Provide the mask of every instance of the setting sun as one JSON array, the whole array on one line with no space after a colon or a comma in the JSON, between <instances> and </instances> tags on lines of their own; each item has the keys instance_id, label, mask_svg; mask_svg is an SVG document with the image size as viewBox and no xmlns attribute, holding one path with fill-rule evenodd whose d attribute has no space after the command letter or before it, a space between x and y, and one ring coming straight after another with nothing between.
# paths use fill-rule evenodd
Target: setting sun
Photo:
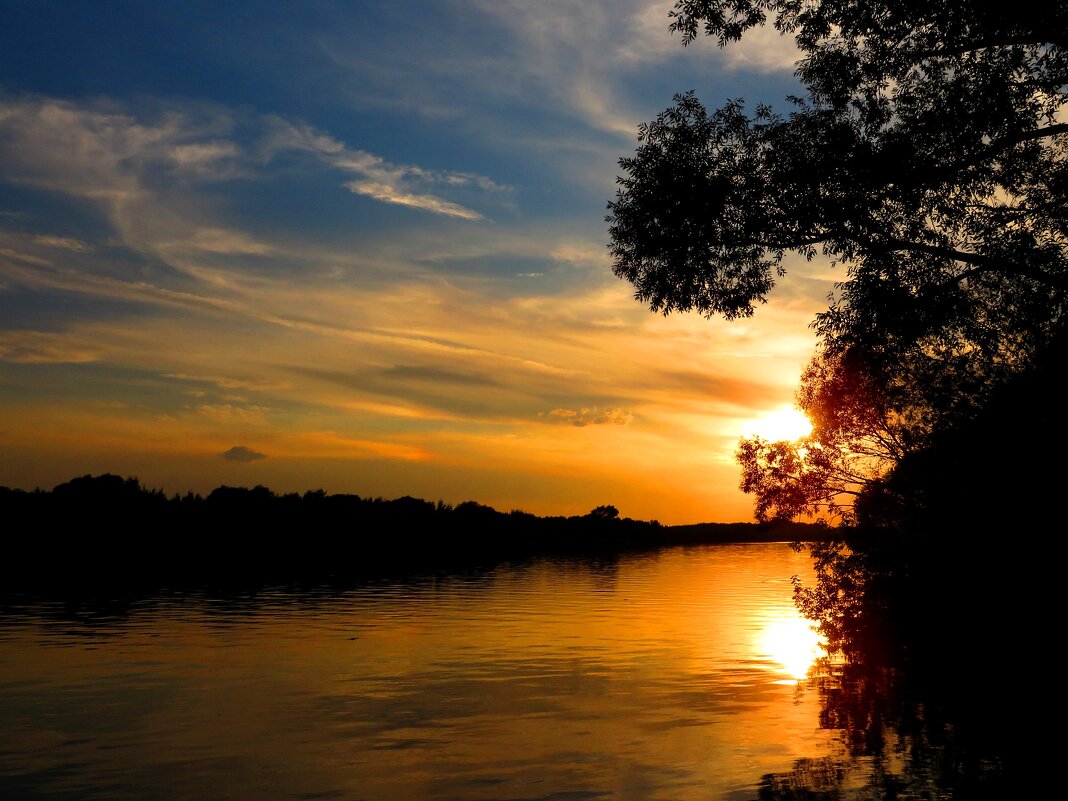
<instances>
[{"instance_id":1,"label":"setting sun","mask_svg":"<svg viewBox=\"0 0 1068 801\"><path fill-rule=\"evenodd\" d=\"M768 441L795 440L808 435L812 429L811 422L804 413L794 407L783 407L750 422L742 431L744 437L758 436Z\"/></svg>"}]
</instances>

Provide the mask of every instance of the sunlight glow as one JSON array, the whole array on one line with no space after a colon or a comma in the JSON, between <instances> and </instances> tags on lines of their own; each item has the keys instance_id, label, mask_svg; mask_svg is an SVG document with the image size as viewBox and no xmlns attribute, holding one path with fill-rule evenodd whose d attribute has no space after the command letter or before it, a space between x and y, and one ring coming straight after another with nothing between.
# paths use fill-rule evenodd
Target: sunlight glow
<instances>
[{"instance_id":1,"label":"sunlight glow","mask_svg":"<svg viewBox=\"0 0 1068 801\"><path fill-rule=\"evenodd\" d=\"M758 436L766 440L773 441L787 440L792 441L808 435L812 429L811 422L804 413L794 407L783 407L750 422L743 430L743 437Z\"/></svg>"},{"instance_id":2,"label":"sunlight glow","mask_svg":"<svg viewBox=\"0 0 1068 801\"><path fill-rule=\"evenodd\" d=\"M760 641L760 650L783 667L795 682L804 678L817 659L824 654L822 637L812 628L811 621L799 617L774 619L763 630Z\"/></svg>"}]
</instances>

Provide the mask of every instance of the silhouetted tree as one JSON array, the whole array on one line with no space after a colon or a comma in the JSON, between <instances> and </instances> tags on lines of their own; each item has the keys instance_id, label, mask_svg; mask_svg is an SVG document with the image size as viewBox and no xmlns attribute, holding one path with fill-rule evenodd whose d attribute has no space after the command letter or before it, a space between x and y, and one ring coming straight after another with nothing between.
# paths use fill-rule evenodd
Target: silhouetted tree
<instances>
[{"instance_id":1,"label":"silhouetted tree","mask_svg":"<svg viewBox=\"0 0 1068 801\"><path fill-rule=\"evenodd\" d=\"M8 527L0 541L6 558L0 561L0 608L7 591L30 588L79 592L158 584L180 587L203 583L219 586L268 581L320 580L375 572L479 564L551 553L615 555L623 551L681 544L780 540L787 536L800 540L824 532L800 525L772 528L746 524L674 527L620 517L614 505L599 506L586 515L542 517L516 510L506 514L472 500L454 505L406 496L391 500L317 490L279 494L262 485L255 488L219 486L205 497L191 492L170 495L141 486L137 479L108 475L77 477L50 490L29 492L0 487L0 519L26 523Z\"/></svg>"},{"instance_id":2,"label":"silhouetted tree","mask_svg":"<svg viewBox=\"0 0 1068 801\"><path fill-rule=\"evenodd\" d=\"M596 507L589 513L589 517L604 520L614 520L619 518L619 511L615 506L609 505L602 505L597 507Z\"/></svg>"},{"instance_id":3,"label":"silhouetted tree","mask_svg":"<svg viewBox=\"0 0 1068 801\"><path fill-rule=\"evenodd\" d=\"M689 310L732 318L750 315L784 273L786 254L822 255L846 269L828 308L814 322L822 346L802 385L799 403L811 413L831 409L836 419L815 420L814 439L799 450L753 441L740 450L749 485L760 493L781 477L785 489L764 508L772 516L832 503L827 492L856 485L839 479L867 461L857 478L877 482L903 455L925 447L932 433L975 416L996 389L1032 362L1063 326L1068 289L1068 58L1068 5L1058 2L993 6L918 0L891 3L773 0L679 0L670 26L689 44L702 31L723 45L770 21L800 49L797 71L805 90L786 113L759 104L750 115L740 99L709 113L692 92L676 96L674 105L640 130L635 156L621 159L620 186L608 216L615 273L634 284L637 298L664 313Z\"/></svg>"},{"instance_id":4,"label":"silhouetted tree","mask_svg":"<svg viewBox=\"0 0 1068 801\"><path fill-rule=\"evenodd\" d=\"M741 489L756 496L755 512L758 520L789 519L802 515L823 515L853 523L856 500L899 464L906 455L926 447L932 434L933 408L930 385L879 371L869 363L857 347L838 353L824 351L812 360L803 373L796 403L813 424L810 434L793 441L768 441L758 436L741 439L736 456L742 468Z\"/></svg>"}]
</instances>

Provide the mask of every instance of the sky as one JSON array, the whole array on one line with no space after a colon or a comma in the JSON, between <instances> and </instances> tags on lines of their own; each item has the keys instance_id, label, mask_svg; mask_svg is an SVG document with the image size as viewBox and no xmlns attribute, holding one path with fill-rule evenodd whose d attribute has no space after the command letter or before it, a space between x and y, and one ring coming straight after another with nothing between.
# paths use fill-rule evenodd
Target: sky
<instances>
[{"instance_id":1,"label":"sky","mask_svg":"<svg viewBox=\"0 0 1068 801\"><path fill-rule=\"evenodd\" d=\"M638 126L670 105L673 94L692 89L711 108L733 98L778 104L797 90L792 43L765 29L726 50L701 40L685 48L668 30L671 0L406 0L347 2L61 2L5 0L0 37L0 486L49 488L78 474L118 473L169 493L263 484L279 492L315 489L390 498L408 495L453 503L468 500L541 514L582 514L601 504L614 504L624 516L675 524L753 519L733 455L740 435L760 431L760 421L792 405L799 374L816 347L811 322L839 277L826 265L795 265L752 318L734 321L652 313L612 271L605 215L615 192L619 158L633 153Z\"/></svg>"}]
</instances>

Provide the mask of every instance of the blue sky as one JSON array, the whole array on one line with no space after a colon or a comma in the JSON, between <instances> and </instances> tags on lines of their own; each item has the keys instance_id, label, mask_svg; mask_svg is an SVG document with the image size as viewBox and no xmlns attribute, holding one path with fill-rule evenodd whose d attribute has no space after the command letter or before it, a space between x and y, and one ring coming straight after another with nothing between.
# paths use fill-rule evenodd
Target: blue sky
<instances>
[{"instance_id":1,"label":"blue sky","mask_svg":"<svg viewBox=\"0 0 1068 801\"><path fill-rule=\"evenodd\" d=\"M614 192L618 158L633 151L637 126L670 104L672 94L694 88L709 107L735 97L778 103L795 89L792 45L768 30L724 51L703 40L685 48L668 31L670 2L554 2L56 3L7 1L0 44L0 485L45 487L85 472L118 472L171 491L206 490L220 483L465 500L544 513L578 513L612 502L626 515L676 522L749 518L732 455L738 436L790 402L798 375L815 342L809 326L835 275L823 266L792 274L754 318L732 323L649 313L611 272L604 215Z\"/></svg>"}]
</instances>

